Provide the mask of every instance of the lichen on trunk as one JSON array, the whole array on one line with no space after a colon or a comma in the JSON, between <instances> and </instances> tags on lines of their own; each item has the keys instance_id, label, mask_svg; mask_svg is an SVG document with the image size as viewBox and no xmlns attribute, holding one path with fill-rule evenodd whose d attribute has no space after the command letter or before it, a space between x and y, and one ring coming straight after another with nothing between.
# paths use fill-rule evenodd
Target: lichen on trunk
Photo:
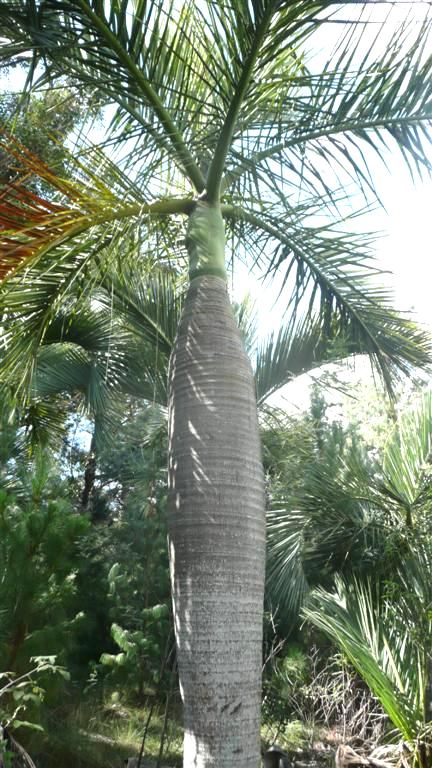
<instances>
[{"instance_id":1,"label":"lichen on trunk","mask_svg":"<svg viewBox=\"0 0 432 768\"><path fill-rule=\"evenodd\" d=\"M191 272L192 277L170 365L170 396L169 479L170 495L169 538L175 624L181 690L184 704L184 768L257 768L260 758L260 726L262 627L265 545L263 480L253 376L230 305L226 282L220 271L223 248L223 223L219 211L209 207L209 226L206 230L206 206L202 202L190 218L187 242L193 261Z\"/></svg>"}]
</instances>

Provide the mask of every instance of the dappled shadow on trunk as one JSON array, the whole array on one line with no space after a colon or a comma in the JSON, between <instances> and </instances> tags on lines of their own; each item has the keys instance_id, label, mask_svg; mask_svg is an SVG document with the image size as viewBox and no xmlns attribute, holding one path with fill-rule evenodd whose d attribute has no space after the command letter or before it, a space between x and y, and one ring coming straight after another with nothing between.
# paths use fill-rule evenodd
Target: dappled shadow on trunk
<instances>
[{"instance_id":1,"label":"dappled shadow on trunk","mask_svg":"<svg viewBox=\"0 0 432 768\"><path fill-rule=\"evenodd\" d=\"M196 277L191 284L171 361L170 378L170 432L169 465L170 509L169 530L175 623L185 723L185 765L228 768L258 765L259 756L260 687L265 543L263 483L253 377L230 306L225 283L220 277Z\"/></svg>"}]
</instances>

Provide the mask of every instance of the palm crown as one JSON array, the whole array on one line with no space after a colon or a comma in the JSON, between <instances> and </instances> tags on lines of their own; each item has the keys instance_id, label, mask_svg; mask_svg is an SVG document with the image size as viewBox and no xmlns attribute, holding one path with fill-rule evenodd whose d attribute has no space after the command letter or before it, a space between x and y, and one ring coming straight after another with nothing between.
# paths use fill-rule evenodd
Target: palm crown
<instances>
[{"instance_id":1,"label":"palm crown","mask_svg":"<svg viewBox=\"0 0 432 768\"><path fill-rule=\"evenodd\" d=\"M220 206L232 250L260 267L264 275L280 273L292 319L308 313L323 338L343 340L349 351L369 352L388 384L394 367L401 369L428 361L428 338L390 308L388 292L377 284L367 239L339 231L349 193L345 185L355 183L366 194L376 192L363 151L373 151L385 159L388 146L397 145L411 168L424 164L431 116L431 61L423 54L430 26L426 17L420 25L403 22L384 52L379 44L381 24L367 53L361 33L365 4L345 2L352 20L341 17L341 4L319 0L286 3L280 0L176 2L138 0L105 4L99 0L55 1L14 0L0 4L0 20L7 40L0 58L28 60L30 84L39 89L68 77L79 87L95 91L104 102L118 105L104 145L117 147L116 161L84 141L72 161L75 181L64 181L6 135L1 146L19 159L22 175L3 192L0 213L2 221L1 271L7 279L2 304L12 318L7 341L11 368L42 340L66 293L99 280L114 253L140 255L153 268L156 253L164 259L183 255L184 234L182 216L190 213L198 197ZM341 23L342 35L322 73L309 68L305 52L317 31ZM43 199L26 190L24 182L27 173L37 173L53 186L53 199ZM19 339L13 331L19 321Z\"/></svg>"}]
</instances>

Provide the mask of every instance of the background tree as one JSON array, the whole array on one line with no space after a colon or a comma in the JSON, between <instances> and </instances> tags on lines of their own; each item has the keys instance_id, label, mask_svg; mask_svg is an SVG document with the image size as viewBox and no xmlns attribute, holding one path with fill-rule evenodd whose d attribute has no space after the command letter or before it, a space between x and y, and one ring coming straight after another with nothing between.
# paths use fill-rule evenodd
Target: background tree
<instances>
[{"instance_id":1,"label":"background tree","mask_svg":"<svg viewBox=\"0 0 432 768\"><path fill-rule=\"evenodd\" d=\"M403 411L386 445L382 462L373 473L365 467L352 468L350 482L345 484L340 498L341 510L334 540L339 556L344 552L346 563L334 580L333 585L321 586L313 592L303 612L306 617L338 644L378 699L402 738L411 748L414 765L427 766L430 760L430 698L431 684L430 633L431 537L429 515L431 486L430 471L430 455L432 428L431 393L426 391L415 404ZM328 520L328 504L334 505L335 495L331 488L327 496L322 485L315 488L317 502L321 503ZM325 536L318 528L315 551L321 557L329 557ZM369 547L361 547L362 559L358 558L356 538L360 535L369 538ZM339 531L344 531L348 545L343 547L344 540ZM354 527L353 507L356 511L357 523Z\"/></svg>"},{"instance_id":2,"label":"background tree","mask_svg":"<svg viewBox=\"0 0 432 768\"><path fill-rule=\"evenodd\" d=\"M55 89L48 88L40 94L34 95L6 92L0 94L0 124L2 132L13 134L24 145L64 178L69 174L65 144L75 131L83 128L86 121L90 122L96 117L98 109L94 100L88 94L79 93L74 89L66 86ZM6 180L12 183L20 174L15 161L8 152L0 151L0 176L4 184ZM26 182L26 186L36 192L49 193L49 186L43 184L37 176L30 176Z\"/></svg>"},{"instance_id":3,"label":"background tree","mask_svg":"<svg viewBox=\"0 0 432 768\"><path fill-rule=\"evenodd\" d=\"M281 612L285 634L295 628L301 608L314 586L331 587L336 574L369 574L389 567L383 559L388 543L384 519L388 509L382 498L378 501L370 490L371 479L380 477L380 465L374 449L364 443L359 434L358 426L350 424L343 426L341 421L329 418L327 406L318 386L313 388L310 411L301 418L289 417L282 413L271 415L263 434L265 464L269 467L267 527L268 533L268 552L267 575L269 598L273 607Z\"/></svg>"},{"instance_id":4,"label":"background tree","mask_svg":"<svg viewBox=\"0 0 432 768\"><path fill-rule=\"evenodd\" d=\"M87 531L87 521L74 514L65 485L54 471L52 457L39 450L31 461L20 460L11 464L10 473L2 478L0 527L1 531L1 594L3 608L0 621L0 664L3 671L25 673L29 668L30 658L40 655L59 656L64 664L74 625L81 618L74 611L75 577L80 558L77 544Z\"/></svg>"}]
</instances>

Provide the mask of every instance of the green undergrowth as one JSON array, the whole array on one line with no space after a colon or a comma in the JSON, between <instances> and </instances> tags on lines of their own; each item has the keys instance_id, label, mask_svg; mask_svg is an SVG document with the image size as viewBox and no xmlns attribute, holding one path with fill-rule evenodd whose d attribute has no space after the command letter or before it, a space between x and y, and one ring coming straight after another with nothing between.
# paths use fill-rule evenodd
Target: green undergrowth
<instances>
[{"instance_id":1,"label":"green undergrowth","mask_svg":"<svg viewBox=\"0 0 432 768\"><path fill-rule=\"evenodd\" d=\"M127 757L138 756L147 719L149 713L148 709L127 705L104 705L90 701L80 704L65 715L59 713L50 717L44 725L44 733L36 734L25 740L25 745L39 768L119 768ZM147 733L145 747L145 767L152 765L156 766L159 755L164 716L163 710L154 709ZM160 766L180 766L182 761L182 727L171 719L168 724L163 755Z\"/></svg>"},{"instance_id":2,"label":"green undergrowth","mask_svg":"<svg viewBox=\"0 0 432 768\"><path fill-rule=\"evenodd\" d=\"M314 739L314 728L298 720L293 720L287 724L279 740L284 748L289 751L307 750L311 745Z\"/></svg>"},{"instance_id":3,"label":"green undergrowth","mask_svg":"<svg viewBox=\"0 0 432 768\"><path fill-rule=\"evenodd\" d=\"M311 768L328 768L334 765L334 755L342 736L338 731L312 722L294 719L285 723L282 729L278 723L268 724L262 728L262 744L265 749L275 743L288 754L292 762L307 764Z\"/></svg>"},{"instance_id":4,"label":"green undergrowth","mask_svg":"<svg viewBox=\"0 0 432 768\"><path fill-rule=\"evenodd\" d=\"M45 731L24 735L16 734L28 750L38 768L120 768L127 757L138 756L149 709L123 703L105 703L89 700L50 715L43 724ZM276 742L291 755L313 752L312 744L319 737L318 730L298 720L294 720L285 724L283 730L268 725L262 729L263 746ZM180 721L170 719L167 727L163 755L159 764L160 768L175 768L182 765L183 734ZM143 768L157 768L164 717L163 706L154 709L146 737Z\"/></svg>"},{"instance_id":5,"label":"green undergrowth","mask_svg":"<svg viewBox=\"0 0 432 768\"><path fill-rule=\"evenodd\" d=\"M322 740L325 729L320 728L309 723L304 722L297 719L293 719L285 724L282 728L275 724L268 724L262 728L262 740L264 745L269 746L275 742L286 751L291 754L311 751L315 742Z\"/></svg>"}]
</instances>

